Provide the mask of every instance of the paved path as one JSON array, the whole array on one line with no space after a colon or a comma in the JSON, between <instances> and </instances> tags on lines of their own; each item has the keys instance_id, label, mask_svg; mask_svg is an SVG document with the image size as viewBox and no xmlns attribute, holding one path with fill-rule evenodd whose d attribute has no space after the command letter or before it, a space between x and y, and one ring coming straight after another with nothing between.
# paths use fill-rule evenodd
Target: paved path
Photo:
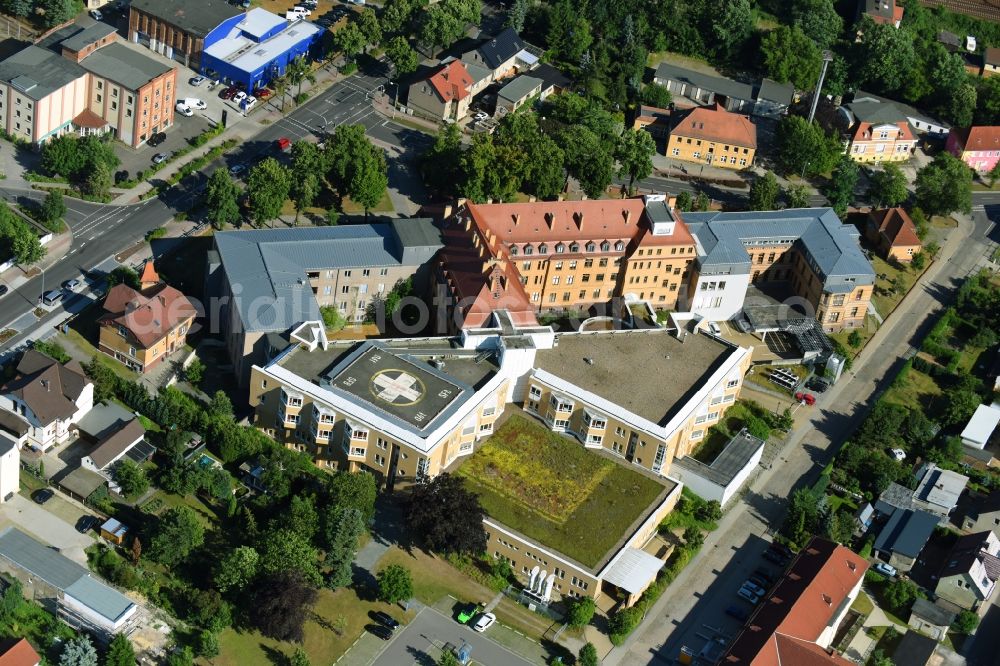
<instances>
[{"instance_id":1,"label":"paved path","mask_svg":"<svg viewBox=\"0 0 1000 666\"><path fill-rule=\"evenodd\" d=\"M901 633L906 633L908 628L892 622L879 607L875 606L873 610L866 618L861 628L852 640L845 651L844 656L849 659L859 663L866 659L874 648L877 640L869 635L868 628L891 626Z\"/></svg>"},{"instance_id":2,"label":"paved path","mask_svg":"<svg viewBox=\"0 0 1000 666\"><path fill-rule=\"evenodd\" d=\"M0 506L0 514L5 520L44 543L56 547L63 555L86 567L87 561L84 549L94 543L94 539L89 535L81 534L71 525L20 494L15 494L12 499Z\"/></svg>"},{"instance_id":3,"label":"paved path","mask_svg":"<svg viewBox=\"0 0 1000 666\"><path fill-rule=\"evenodd\" d=\"M960 279L985 262L987 221L977 216L975 224L965 217L943 245L939 259L924 275L854 362L854 369L828 391L822 404L796 416L797 424L772 468L762 472L741 500L723 517L718 530L710 534L696 561L686 568L651 611L647 622L604 660L604 664L673 663L683 645L698 650L713 637L732 638L739 626L725 618L724 609L736 600L735 591L749 572L764 563L758 558L770 539L769 530L779 525L786 508L786 499L796 487L807 484L832 457L840 443L855 429L882 391L888 387L912 345L918 343L934 323L936 315L952 297Z\"/></svg>"}]
</instances>

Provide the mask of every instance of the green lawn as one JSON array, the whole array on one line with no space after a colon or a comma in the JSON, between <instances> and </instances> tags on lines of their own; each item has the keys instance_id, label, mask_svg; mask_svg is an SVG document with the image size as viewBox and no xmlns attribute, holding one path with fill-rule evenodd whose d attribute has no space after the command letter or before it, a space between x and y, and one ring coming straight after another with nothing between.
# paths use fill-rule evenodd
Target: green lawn
<instances>
[{"instance_id":1,"label":"green lawn","mask_svg":"<svg viewBox=\"0 0 1000 666\"><path fill-rule=\"evenodd\" d=\"M392 203L387 190L382 196L379 201L369 212L381 212L385 213L394 211L394 207ZM362 205L353 202L350 198L346 197L342 200L342 209L345 214L363 214L365 211Z\"/></svg>"},{"instance_id":2,"label":"green lawn","mask_svg":"<svg viewBox=\"0 0 1000 666\"><path fill-rule=\"evenodd\" d=\"M487 514L502 523L589 566L595 566L623 535L625 531L657 498L665 489L662 484L586 449L576 441L551 432L540 424L515 415L506 421L458 471L471 491L477 493Z\"/></svg>"},{"instance_id":3,"label":"green lawn","mask_svg":"<svg viewBox=\"0 0 1000 666\"><path fill-rule=\"evenodd\" d=\"M933 418L943 406L941 402L942 390L930 376L911 368L901 384L891 386L884 396L885 401L905 406L911 409L917 409L924 410L928 417Z\"/></svg>"},{"instance_id":4,"label":"green lawn","mask_svg":"<svg viewBox=\"0 0 1000 666\"><path fill-rule=\"evenodd\" d=\"M920 272L908 266L897 267L874 254L871 262L876 274L876 283L872 300L879 314L884 318L888 316L913 285ZM893 281L900 277L905 284L906 291L900 294L891 293Z\"/></svg>"},{"instance_id":5,"label":"green lawn","mask_svg":"<svg viewBox=\"0 0 1000 666\"><path fill-rule=\"evenodd\" d=\"M856 357L864 347L867 342L878 330L878 324L876 319L871 315L866 315L864 326L854 329L845 329L828 335L842 344L844 348L850 353L852 357ZM849 344L848 339L854 331L857 331L861 339L857 347L853 347Z\"/></svg>"},{"instance_id":6,"label":"green lawn","mask_svg":"<svg viewBox=\"0 0 1000 666\"><path fill-rule=\"evenodd\" d=\"M869 615L874 609L874 605L865 592L861 591L852 606L851 609L865 616Z\"/></svg>"}]
</instances>

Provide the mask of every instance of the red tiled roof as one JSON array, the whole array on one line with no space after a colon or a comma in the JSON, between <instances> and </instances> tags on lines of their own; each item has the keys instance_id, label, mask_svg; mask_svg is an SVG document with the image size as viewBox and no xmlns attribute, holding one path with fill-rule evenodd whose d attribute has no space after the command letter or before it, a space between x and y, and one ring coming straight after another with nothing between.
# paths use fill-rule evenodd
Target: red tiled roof
<instances>
[{"instance_id":1,"label":"red tiled roof","mask_svg":"<svg viewBox=\"0 0 1000 666\"><path fill-rule=\"evenodd\" d=\"M803 643L814 643L841 609L851 592L863 578L869 563L847 548L815 536L798 555L787 572L748 620L719 663L761 666L779 666L783 664L843 664L820 648L804 648ZM808 661L785 658L786 650L809 655Z\"/></svg>"},{"instance_id":2,"label":"red tiled roof","mask_svg":"<svg viewBox=\"0 0 1000 666\"><path fill-rule=\"evenodd\" d=\"M914 140L914 136L910 129L909 123L905 120L897 123L878 123L860 122L853 128L851 138L852 142L863 141L879 141L872 136L872 127L890 124L896 126L901 130L900 137L893 140L900 141ZM890 140L886 138L884 141Z\"/></svg>"},{"instance_id":3,"label":"red tiled roof","mask_svg":"<svg viewBox=\"0 0 1000 666\"><path fill-rule=\"evenodd\" d=\"M428 79L440 97L445 101L460 100L469 95L469 88L473 82L472 78L460 60L453 60L444 65Z\"/></svg>"},{"instance_id":4,"label":"red tiled roof","mask_svg":"<svg viewBox=\"0 0 1000 666\"><path fill-rule=\"evenodd\" d=\"M671 134L751 148L757 148L756 127L747 117L727 111L716 103L711 106L694 108L674 125Z\"/></svg>"},{"instance_id":5,"label":"red tiled roof","mask_svg":"<svg viewBox=\"0 0 1000 666\"><path fill-rule=\"evenodd\" d=\"M955 134L962 151L1000 150L1000 126L975 126L968 128L957 128L951 131Z\"/></svg>"},{"instance_id":6,"label":"red tiled roof","mask_svg":"<svg viewBox=\"0 0 1000 666\"><path fill-rule=\"evenodd\" d=\"M140 284L144 284L148 283L155 284L162 280L156 271L151 259L144 264L139 280Z\"/></svg>"},{"instance_id":7,"label":"red tiled roof","mask_svg":"<svg viewBox=\"0 0 1000 666\"><path fill-rule=\"evenodd\" d=\"M94 129L99 129L105 127L108 123L105 119L88 109L85 109L72 119L72 124L78 127Z\"/></svg>"},{"instance_id":8,"label":"red tiled roof","mask_svg":"<svg viewBox=\"0 0 1000 666\"><path fill-rule=\"evenodd\" d=\"M0 654L0 666L38 666L41 660L40 657L25 638L22 638L9 647Z\"/></svg>"},{"instance_id":9,"label":"red tiled roof","mask_svg":"<svg viewBox=\"0 0 1000 666\"><path fill-rule=\"evenodd\" d=\"M911 219L904 209L900 207L876 210L869 213L869 217L876 225L880 233L884 234L890 241L890 247L897 247L920 246L921 242L917 234L915 226Z\"/></svg>"},{"instance_id":10,"label":"red tiled roof","mask_svg":"<svg viewBox=\"0 0 1000 666\"><path fill-rule=\"evenodd\" d=\"M854 666L854 663L836 654L829 652L815 643L779 633L774 635L774 646L778 661L780 665L792 664L796 666Z\"/></svg>"},{"instance_id":11,"label":"red tiled roof","mask_svg":"<svg viewBox=\"0 0 1000 666\"><path fill-rule=\"evenodd\" d=\"M101 325L112 325L125 327L145 348L150 347L172 330L182 321L196 315L196 308L183 294L176 289L167 285L143 293L123 284L117 284L109 291L105 299L104 308L107 313L100 320Z\"/></svg>"}]
</instances>

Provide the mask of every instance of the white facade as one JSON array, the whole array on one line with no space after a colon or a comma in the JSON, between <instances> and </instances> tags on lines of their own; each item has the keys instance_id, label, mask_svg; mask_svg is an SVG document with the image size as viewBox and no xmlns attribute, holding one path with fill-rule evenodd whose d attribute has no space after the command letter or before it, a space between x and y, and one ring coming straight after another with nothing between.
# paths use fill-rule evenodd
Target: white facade
<instances>
[{"instance_id":1,"label":"white facade","mask_svg":"<svg viewBox=\"0 0 1000 666\"><path fill-rule=\"evenodd\" d=\"M0 433L0 480L0 503L5 502L11 496L19 491L19 470L20 464L18 443L4 433Z\"/></svg>"},{"instance_id":2,"label":"white facade","mask_svg":"<svg viewBox=\"0 0 1000 666\"><path fill-rule=\"evenodd\" d=\"M18 415L27 421L30 427L27 437L27 443L41 450L46 451L56 445L66 442L69 438L71 426L76 423L93 408L93 384L87 381L75 403L77 409L69 419L59 419L47 424L43 424L29 406L11 394L0 396L0 409L5 409Z\"/></svg>"},{"instance_id":3,"label":"white facade","mask_svg":"<svg viewBox=\"0 0 1000 666\"><path fill-rule=\"evenodd\" d=\"M859 594L864 578L863 576L859 576L859 579L848 595L846 600L839 607L840 612L833 616L816 641L816 644L825 649L830 647L835 636L838 628Z\"/></svg>"},{"instance_id":4,"label":"white facade","mask_svg":"<svg viewBox=\"0 0 1000 666\"><path fill-rule=\"evenodd\" d=\"M754 454L733 478L725 485L720 484L690 468L675 463L670 470L670 476L680 481L699 497L709 501L714 500L725 506L736 495L759 465L763 454L764 447L762 444Z\"/></svg>"},{"instance_id":5,"label":"white facade","mask_svg":"<svg viewBox=\"0 0 1000 666\"><path fill-rule=\"evenodd\" d=\"M726 321L734 317L741 312L750 280L750 274L732 274L728 275L700 275L690 295L691 303L689 309L692 313L699 315L709 321Z\"/></svg>"}]
</instances>

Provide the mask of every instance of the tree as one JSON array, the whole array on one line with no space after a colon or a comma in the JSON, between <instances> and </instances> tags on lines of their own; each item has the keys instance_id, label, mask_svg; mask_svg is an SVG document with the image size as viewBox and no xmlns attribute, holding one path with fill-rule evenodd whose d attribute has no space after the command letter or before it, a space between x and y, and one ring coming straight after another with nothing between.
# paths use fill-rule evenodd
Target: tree
<instances>
[{"instance_id":1,"label":"tree","mask_svg":"<svg viewBox=\"0 0 1000 666\"><path fill-rule=\"evenodd\" d=\"M899 166L891 161L883 164L881 169L872 173L870 179L870 184L868 192L868 197L876 208L897 206L904 202L908 196L907 181L905 176Z\"/></svg>"},{"instance_id":2,"label":"tree","mask_svg":"<svg viewBox=\"0 0 1000 666\"><path fill-rule=\"evenodd\" d=\"M341 52L348 62L353 61L356 56L361 53L365 46L365 37L359 25L355 22L350 22L341 29L333 33L332 40L333 48Z\"/></svg>"},{"instance_id":3,"label":"tree","mask_svg":"<svg viewBox=\"0 0 1000 666\"><path fill-rule=\"evenodd\" d=\"M240 213L238 201L240 190L226 168L218 168L211 175L206 186L205 201L209 219L216 230L221 230L228 224L234 224L240 220Z\"/></svg>"},{"instance_id":4,"label":"tree","mask_svg":"<svg viewBox=\"0 0 1000 666\"><path fill-rule=\"evenodd\" d=\"M204 540L204 528L192 509L186 506L182 506L168 509L153 526L153 533L150 543L150 556L155 560L167 566L173 566L186 559L191 552L202 544Z\"/></svg>"},{"instance_id":5,"label":"tree","mask_svg":"<svg viewBox=\"0 0 1000 666\"><path fill-rule=\"evenodd\" d=\"M672 102L672 95L666 87L660 84L654 83L649 83L642 90L642 100L644 104L660 108L667 108Z\"/></svg>"},{"instance_id":6,"label":"tree","mask_svg":"<svg viewBox=\"0 0 1000 666\"><path fill-rule=\"evenodd\" d=\"M753 181L750 188L749 197L749 201L750 209L756 211L769 210L773 210L777 208L777 202L780 191L780 187L773 173L767 171L764 176Z\"/></svg>"},{"instance_id":7,"label":"tree","mask_svg":"<svg viewBox=\"0 0 1000 666\"><path fill-rule=\"evenodd\" d=\"M835 511L827 509L823 514L822 521L822 534L831 540L844 545L849 545L853 537L855 522L853 517L849 512L843 511Z\"/></svg>"},{"instance_id":8,"label":"tree","mask_svg":"<svg viewBox=\"0 0 1000 666\"><path fill-rule=\"evenodd\" d=\"M353 571L352 564L357 551L358 540L365 529L361 512L353 507L339 512L333 533L328 536L329 547L327 550L325 563L329 569L326 579L326 586L335 589L349 585L353 577Z\"/></svg>"},{"instance_id":9,"label":"tree","mask_svg":"<svg viewBox=\"0 0 1000 666\"><path fill-rule=\"evenodd\" d=\"M600 198L610 184L613 176L613 159L610 147L593 131L584 126L570 126L561 131L559 135L566 157L566 169L579 183L582 190L591 198Z\"/></svg>"},{"instance_id":10,"label":"tree","mask_svg":"<svg viewBox=\"0 0 1000 666\"><path fill-rule=\"evenodd\" d=\"M787 208L804 208L809 207L809 191L807 187L800 184L790 186L784 190L784 197Z\"/></svg>"},{"instance_id":11,"label":"tree","mask_svg":"<svg viewBox=\"0 0 1000 666\"><path fill-rule=\"evenodd\" d=\"M419 485L412 491L406 517L411 534L421 539L427 547L436 552L478 554L486 551L486 535L482 525L484 513L477 496L466 490L460 478L446 473L434 478L430 483Z\"/></svg>"},{"instance_id":12,"label":"tree","mask_svg":"<svg viewBox=\"0 0 1000 666\"><path fill-rule=\"evenodd\" d=\"M417 8L417 3L412 0L388 0L383 6L383 10L380 18L383 31L386 34L406 33L411 32L407 29Z\"/></svg>"},{"instance_id":13,"label":"tree","mask_svg":"<svg viewBox=\"0 0 1000 666\"><path fill-rule=\"evenodd\" d=\"M781 26L767 33L762 41L761 48L765 69L770 77L780 83L791 83L798 89L808 89L816 84L822 61L819 49L814 41L804 33L799 25L791 26Z\"/></svg>"},{"instance_id":14,"label":"tree","mask_svg":"<svg viewBox=\"0 0 1000 666\"><path fill-rule=\"evenodd\" d=\"M1000 161L998 161L990 170L986 175L986 179L989 187L993 188L1000 177Z\"/></svg>"},{"instance_id":15,"label":"tree","mask_svg":"<svg viewBox=\"0 0 1000 666\"><path fill-rule=\"evenodd\" d=\"M65 215L67 210L62 193L58 190L50 190L43 201L40 208L40 212L43 223L51 230L57 228L57 224Z\"/></svg>"},{"instance_id":16,"label":"tree","mask_svg":"<svg viewBox=\"0 0 1000 666\"><path fill-rule=\"evenodd\" d=\"M15 16L23 18L28 16L32 13L34 8L32 0L6 0L2 5L5 12Z\"/></svg>"},{"instance_id":17,"label":"tree","mask_svg":"<svg viewBox=\"0 0 1000 666\"><path fill-rule=\"evenodd\" d=\"M600 663L596 648L593 643L588 642L579 649L577 665L580 666L596 666Z\"/></svg>"},{"instance_id":18,"label":"tree","mask_svg":"<svg viewBox=\"0 0 1000 666\"><path fill-rule=\"evenodd\" d=\"M619 164L619 176L628 176L628 191L631 192L635 181L644 179L652 173L653 169L652 157L656 151L655 141L649 133L643 130L626 130L619 139L616 151L616 157Z\"/></svg>"},{"instance_id":19,"label":"tree","mask_svg":"<svg viewBox=\"0 0 1000 666\"><path fill-rule=\"evenodd\" d=\"M289 62L287 66L286 73L290 85L297 86L297 99L301 94L301 87L305 81L315 82L315 76L313 72L311 64L305 55L300 55ZM300 100L296 99L297 104Z\"/></svg>"},{"instance_id":20,"label":"tree","mask_svg":"<svg viewBox=\"0 0 1000 666\"><path fill-rule=\"evenodd\" d=\"M141 495L149 489L149 482L145 470L132 460L126 457L115 465L113 472L115 480L120 487L124 496L129 497L133 497Z\"/></svg>"},{"instance_id":21,"label":"tree","mask_svg":"<svg viewBox=\"0 0 1000 666\"><path fill-rule=\"evenodd\" d=\"M279 528L266 531L258 541L260 557L260 573L266 576L272 576L283 571L297 571L305 581L314 587L318 587L322 581L317 565L317 552L309 540L299 533L287 528Z\"/></svg>"},{"instance_id":22,"label":"tree","mask_svg":"<svg viewBox=\"0 0 1000 666\"><path fill-rule=\"evenodd\" d=\"M104 662L104 666L135 666L136 660L135 653L132 645L128 638L123 634L117 632L110 643Z\"/></svg>"},{"instance_id":23,"label":"tree","mask_svg":"<svg viewBox=\"0 0 1000 666\"><path fill-rule=\"evenodd\" d=\"M184 370L184 376L187 382L196 386L200 384L203 379L206 368L203 362L199 359L195 358L191 362Z\"/></svg>"},{"instance_id":24,"label":"tree","mask_svg":"<svg viewBox=\"0 0 1000 666\"><path fill-rule=\"evenodd\" d=\"M303 636L303 625L310 609L316 598L316 591L299 572L294 571L280 571L264 577L258 584L251 595L250 616L255 626L265 635L275 639L302 642Z\"/></svg>"},{"instance_id":25,"label":"tree","mask_svg":"<svg viewBox=\"0 0 1000 666\"><path fill-rule=\"evenodd\" d=\"M224 593L231 591L242 591L255 579L259 570L259 554L252 546L240 546L231 551L218 562L214 577L215 586Z\"/></svg>"},{"instance_id":26,"label":"tree","mask_svg":"<svg viewBox=\"0 0 1000 666\"><path fill-rule=\"evenodd\" d=\"M528 14L529 8L529 0L513 0L507 12L505 20L505 26L511 28L520 33L524 28L525 20Z\"/></svg>"},{"instance_id":27,"label":"tree","mask_svg":"<svg viewBox=\"0 0 1000 666\"><path fill-rule=\"evenodd\" d=\"M50 28L65 23L74 17L77 11L76 6L72 0L41 0L37 3L43 11L45 27Z\"/></svg>"},{"instance_id":28,"label":"tree","mask_svg":"<svg viewBox=\"0 0 1000 666\"><path fill-rule=\"evenodd\" d=\"M68 640L65 644L60 654L59 662L59 666L98 666L98 658L97 653L88 636L84 634L72 639Z\"/></svg>"},{"instance_id":29,"label":"tree","mask_svg":"<svg viewBox=\"0 0 1000 666\"><path fill-rule=\"evenodd\" d=\"M356 16L356 22L361 32L365 39L367 45L376 45L381 41L382 35L382 29L380 25L374 9L367 7Z\"/></svg>"},{"instance_id":30,"label":"tree","mask_svg":"<svg viewBox=\"0 0 1000 666\"><path fill-rule=\"evenodd\" d=\"M288 198L291 182L288 170L274 159L269 157L256 164L250 171L247 181L247 193L250 206L255 223L262 225L279 217L283 205Z\"/></svg>"},{"instance_id":31,"label":"tree","mask_svg":"<svg viewBox=\"0 0 1000 666\"><path fill-rule=\"evenodd\" d=\"M683 212L692 210L693 203L692 198L690 193L686 191L682 191L677 194L676 203L676 207Z\"/></svg>"},{"instance_id":32,"label":"tree","mask_svg":"<svg viewBox=\"0 0 1000 666\"><path fill-rule=\"evenodd\" d=\"M877 24L868 15L863 15L858 25L858 31L863 34L860 44L853 50L859 83L875 86L881 93L886 94L900 90L916 68L917 62L912 36L908 30L898 30L892 24Z\"/></svg>"},{"instance_id":33,"label":"tree","mask_svg":"<svg viewBox=\"0 0 1000 666\"><path fill-rule=\"evenodd\" d=\"M113 184L113 174L110 168L104 163L97 163L93 167L86 179L85 186L87 193L96 198L102 199L107 198L110 194L110 189Z\"/></svg>"},{"instance_id":34,"label":"tree","mask_svg":"<svg viewBox=\"0 0 1000 666\"><path fill-rule=\"evenodd\" d=\"M704 534L700 528L696 526L690 526L683 532L683 538L685 545L694 548L699 548L704 542Z\"/></svg>"},{"instance_id":35,"label":"tree","mask_svg":"<svg viewBox=\"0 0 1000 666\"><path fill-rule=\"evenodd\" d=\"M832 173L830 180L824 190L825 195L829 200L833 209L842 219L846 215L847 209L854 197L854 192L860 173L857 163L847 155L841 155L837 166Z\"/></svg>"},{"instance_id":36,"label":"tree","mask_svg":"<svg viewBox=\"0 0 1000 666\"><path fill-rule=\"evenodd\" d=\"M792 6L792 20L801 30L821 48L829 48L840 36L843 31L843 20L837 12L833 0L796 0Z\"/></svg>"},{"instance_id":37,"label":"tree","mask_svg":"<svg viewBox=\"0 0 1000 666\"><path fill-rule=\"evenodd\" d=\"M137 290L140 286L138 273L130 267L126 266L119 266L109 273L106 278L109 288L118 284L124 284Z\"/></svg>"},{"instance_id":38,"label":"tree","mask_svg":"<svg viewBox=\"0 0 1000 666\"><path fill-rule=\"evenodd\" d=\"M919 590L915 583L907 579L901 579L897 578L888 584L883 591L883 597L891 609L898 614L909 610L909 608L919 595Z\"/></svg>"},{"instance_id":39,"label":"tree","mask_svg":"<svg viewBox=\"0 0 1000 666\"><path fill-rule=\"evenodd\" d=\"M394 603L412 598L413 592L412 578L408 569L400 565L393 564L386 567L377 573L378 599L387 603Z\"/></svg>"},{"instance_id":40,"label":"tree","mask_svg":"<svg viewBox=\"0 0 1000 666\"><path fill-rule=\"evenodd\" d=\"M821 127L815 122L811 124L800 116L790 115L782 118L778 125L776 136L777 149L776 160L783 173L798 175L803 174L808 177L827 172L833 168L843 149L837 137L826 135Z\"/></svg>"},{"instance_id":41,"label":"tree","mask_svg":"<svg viewBox=\"0 0 1000 666\"><path fill-rule=\"evenodd\" d=\"M444 650L443 650L437 662L437 666L460 666L460 662L450 647Z\"/></svg>"},{"instance_id":42,"label":"tree","mask_svg":"<svg viewBox=\"0 0 1000 666\"><path fill-rule=\"evenodd\" d=\"M711 42L717 55L720 59L727 60L733 57L750 37L755 28L756 17L750 0L731 0L718 6L710 23L709 31L713 38Z\"/></svg>"},{"instance_id":43,"label":"tree","mask_svg":"<svg viewBox=\"0 0 1000 666\"><path fill-rule=\"evenodd\" d=\"M320 525L319 516L316 509L315 495L294 495L288 509L281 522L286 527L299 534L306 540L311 542L319 530Z\"/></svg>"},{"instance_id":44,"label":"tree","mask_svg":"<svg viewBox=\"0 0 1000 666\"><path fill-rule=\"evenodd\" d=\"M354 164L354 168L348 189L348 194L354 202L363 206L367 218L369 211L377 205L387 190L388 182L388 169L383 150L368 143L368 150L357 155Z\"/></svg>"},{"instance_id":45,"label":"tree","mask_svg":"<svg viewBox=\"0 0 1000 666\"><path fill-rule=\"evenodd\" d=\"M594 599L590 597L578 597L570 602L567 618L567 622L570 627L577 628L583 627L590 623L596 611L596 605Z\"/></svg>"},{"instance_id":46,"label":"tree","mask_svg":"<svg viewBox=\"0 0 1000 666\"><path fill-rule=\"evenodd\" d=\"M931 215L946 215L955 211L967 213L971 212L971 195L972 173L966 164L946 151L941 151L932 162L919 170L916 179L916 203L925 212Z\"/></svg>"},{"instance_id":47,"label":"tree","mask_svg":"<svg viewBox=\"0 0 1000 666\"><path fill-rule=\"evenodd\" d=\"M697 194L694 204L694 210L702 212L708 211L711 205L711 200L705 192L701 191Z\"/></svg>"},{"instance_id":48,"label":"tree","mask_svg":"<svg viewBox=\"0 0 1000 666\"><path fill-rule=\"evenodd\" d=\"M419 65L419 58L416 52L410 45L408 41L402 36L395 36L386 44L385 51L386 55L392 63L395 69L395 75L397 79L416 71Z\"/></svg>"},{"instance_id":49,"label":"tree","mask_svg":"<svg viewBox=\"0 0 1000 666\"><path fill-rule=\"evenodd\" d=\"M819 518L819 511L818 500L810 489L800 488L792 494L790 505L780 532L793 543L799 545L804 544L815 531Z\"/></svg>"},{"instance_id":50,"label":"tree","mask_svg":"<svg viewBox=\"0 0 1000 666\"><path fill-rule=\"evenodd\" d=\"M429 55L433 56L438 49L436 47L446 48L456 41L462 34L464 27L456 16L446 10L443 2L432 5L423 11L416 34L419 42L429 49Z\"/></svg>"},{"instance_id":51,"label":"tree","mask_svg":"<svg viewBox=\"0 0 1000 666\"><path fill-rule=\"evenodd\" d=\"M957 388L946 392L947 403L944 410L943 419L944 425L957 425L968 421L981 403L983 399L975 392L969 389Z\"/></svg>"},{"instance_id":52,"label":"tree","mask_svg":"<svg viewBox=\"0 0 1000 666\"><path fill-rule=\"evenodd\" d=\"M219 655L220 651L220 647L218 639L215 633L206 629L202 629L198 634L197 639L196 651L199 656L211 659Z\"/></svg>"},{"instance_id":53,"label":"tree","mask_svg":"<svg viewBox=\"0 0 1000 666\"><path fill-rule=\"evenodd\" d=\"M372 521L375 513L375 503L378 496L378 484L374 476L366 471L356 472L339 471L334 474L328 476L325 490L327 497L328 504L340 510L355 508L361 513L363 523L367 525Z\"/></svg>"},{"instance_id":54,"label":"tree","mask_svg":"<svg viewBox=\"0 0 1000 666\"><path fill-rule=\"evenodd\" d=\"M311 666L310 660L309 660L307 655L301 647L296 647L295 651L289 659L289 666Z\"/></svg>"},{"instance_id":55,"label":"tree","mask_svg":"<svg viewBox=\"0 0 1000 666\"><path fill-rule=\"evenodd\" d=\"M966 610L961 610L950 627L955 631L961 634L970 635L974 632L978 625L980 620L979 616L972 611Z\"/></svg>"},{"instance_id":56,"label":"tree","mask_svg":"<svg viewBox=\"0 0 1000 666\"><path fill-rule=\"evenodd\" d=\"M190 647L186 646L182 648L177 648L168 655L166 662L166 666L194 666L194 655Z\"/></svg>"},{"instance_id":57,"label":"tree","mask_svg":"<svg viewBox=\"0 0 1000 666\"><path fill-rule=\"evenodd\" d=\"M131 557L133 566L138 566L141 558L142 552L142 544L140 538L136 536L132 538Z\"/></svg>"},{"instance_id":58,"label":"tree","mask_svg":"<svg viewBox=\"0 0 1000 666\"><path fill-rule=\"evenodd\" d=\"M443 194L453 194L457 191L456 186L462 178L462 135L457 123L450 123L444 125L438 132L433 145L424 153L421 159L421 167L424 179L429 188Z\"/></svg>"},{"instance_id":59,"label":"tree","mask_svg":"<svg viewBox=\"0 0 1000 666\"><path fill-rule=\"evenodd\" d=\"M276 70L272 75L270 85L274 90L274 98L281 100L281 111L284 111L286 93L290 84L289 79L286 74L278 74ZM337 35L342 35L344 30L335 33L334 43L336 46Z\"/></svg>"}]
</instances>

